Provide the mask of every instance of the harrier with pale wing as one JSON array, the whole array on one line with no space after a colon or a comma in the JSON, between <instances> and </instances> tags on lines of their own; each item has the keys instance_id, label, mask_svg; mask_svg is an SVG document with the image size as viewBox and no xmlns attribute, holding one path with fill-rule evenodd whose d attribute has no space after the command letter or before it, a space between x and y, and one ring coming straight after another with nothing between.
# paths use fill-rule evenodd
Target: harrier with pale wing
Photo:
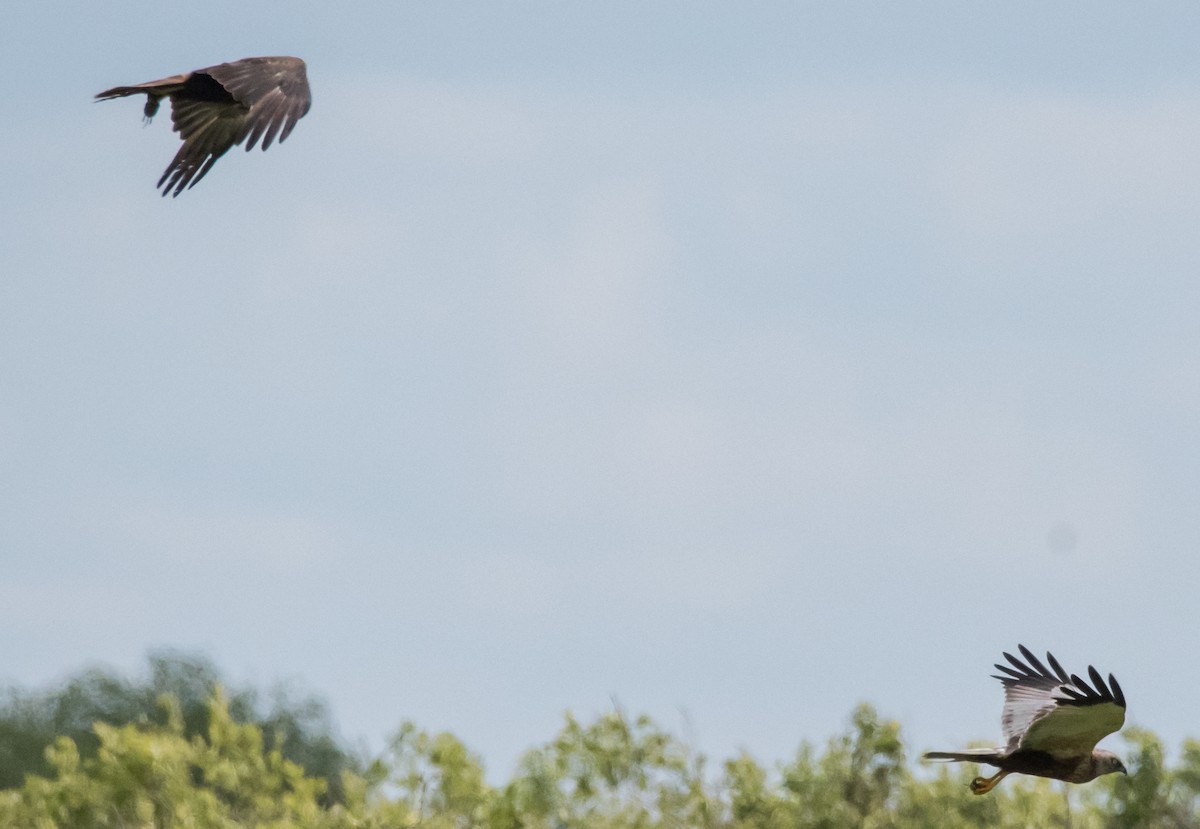
<instances>
[{"instance_id":1,"label":"harrier with pale wing","mask_svg":"<svg viewBox=\"0 0 1200 829\"><path fill-rule=\"evenodd\" d=\"M1004 675L996 676L1006 689L1001 723L1007 746L998 748L925 753L925 759L984 763L1000 768L999 772L991 777L975 777L970 786L974 794L985 794L1007 775L1017 773L1039 776L1075 783L1083 783L1112 772L1127 773L1122 761L1112 752L1094 748L1098 741L1121 728L1125 720L1126 702L1122 689L1110 673L1107 683L1094 667L1088 667L1091 686L1077 675L1066 673L1052 654L1047 653L1050 671L1024 645L1018 647L1026 662L1004 652L1011 666L995 665Z\"/></svg>"}]
</instances>

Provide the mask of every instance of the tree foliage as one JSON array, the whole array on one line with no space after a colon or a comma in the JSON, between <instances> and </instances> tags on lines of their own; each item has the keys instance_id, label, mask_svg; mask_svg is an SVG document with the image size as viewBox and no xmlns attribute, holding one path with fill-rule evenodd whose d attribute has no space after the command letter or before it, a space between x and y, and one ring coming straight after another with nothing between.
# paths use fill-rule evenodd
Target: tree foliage
<instances>
[{"instance_id":1,"label":"tree foliage","mask_svg":"<svg viewBox=\"0 0 1200 829\"><path fill-rule=\"evenodd\" d=\"M101 710L127 721L118 724L98 719L78 736L60 732L46 745L39 769L0 793L0 826L179 829L382 829L401 826L428 829L882 829L946 829L1050 827L1172 829L1200 826L1200 742L1186 741L1177 764L1168 764L1161 742L1149 731L1132 728L1125 733L1128 776L1110 775L1078 788L1040 779L1010 778L987 797L972 796L966 784L978 771L971 765L914 766L909 762L899 726L864 704L854 711L845 730L820 746L803 742L790 760L769 766L744 753L710 769L704 757L649 719L613 711L587 724L568 715L558 735L527 752L507 782L490 784L481 759L453 734L426 732L410 722L401 725L383 754L368 763L344 764L333 775L312 770L288 756L286 741L270 718L249 718L246 699L215 687L203 699L160 693L150 715L114 704ZM64 732L80 723L63 716ZM341 793L336 800L327 794L334 784Z\"/></svg>"},{"instance_id":2,"label":"tree foliage","mask_svg":"<svg viewBox=\"0 0 1200 829\"><path fill-rule=\"evenodd\" d=\"M100 747L100 732L92 727L98 721L115 727L129 724L167 726L166 711L159 703L165 695L174 699L186 738L207 734L211 709L209 703L218 687L225 685L213 664L201 657L166 650L151 653L146 676L132 681L102 668L85 670L67 679L61 686L40 691L8 690L0 701L0 789L20 786L28 773L46 777L52 770L47 749L60 737L69 737L84 760L94 756ZM257 724L269 749L279 748L282 756L330 782L326 800L341 800L341 772L360 768L357 756L342 747L334 734L326 706L313 696L295 698L282 686L269 693L265 701L257 691L244 689L226 692L227 711L236 722Z\"/></svg>"}]
</instances>

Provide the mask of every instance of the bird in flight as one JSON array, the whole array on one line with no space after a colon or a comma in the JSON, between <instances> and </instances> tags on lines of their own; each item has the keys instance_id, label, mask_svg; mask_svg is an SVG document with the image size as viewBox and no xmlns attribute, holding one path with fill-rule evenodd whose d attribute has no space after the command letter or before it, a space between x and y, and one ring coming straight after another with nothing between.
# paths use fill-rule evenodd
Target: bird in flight
<instances>
[{"instance_id":1,"label":"bird in flight","mask_svg":"<svg viewBox=\"0 0 1200 829\"><path fill-rule=\"evenodd\" d=\"M1094 748L1100 739L1119 730L1125 721L1126 703L1122 690L1111 673L1106 683L1094 666L1087 668L1091 686L1076 674L1067 674L1052 654L1047 653L1050 670L1024 645L1019 645L1024 661L1004 652L1010 665L994 665L1004 675L992 675L1004 685L1005 697L1002 719L1006 747L925 753L925 759L984 763L998 768L999 772L991 777L976 777L970 784L971 791L978 795L989 793L1007 774L1019 773L1078 783L1088 782L1104 774L1127 771L1121 760L1112 752Z\"/></svg>"},{"instance_id":2,"label":"bird in flight","mask_svg":"<svg viewBox=\"0 0 1200 829\"><path fill-rule=\"evenodd\" d=\"M143 114L147 124L157 112L162 98L170 98L173 127L184 143L155 186L174 196L198 183L224 153L248 138L247 152L260 140L264 152L275 139L284 141L312 104L304 60L293 57L251 57L137 85L113 87L95 96L98 101L138 94L148 95Z\"/></svg>"}]
</instances>

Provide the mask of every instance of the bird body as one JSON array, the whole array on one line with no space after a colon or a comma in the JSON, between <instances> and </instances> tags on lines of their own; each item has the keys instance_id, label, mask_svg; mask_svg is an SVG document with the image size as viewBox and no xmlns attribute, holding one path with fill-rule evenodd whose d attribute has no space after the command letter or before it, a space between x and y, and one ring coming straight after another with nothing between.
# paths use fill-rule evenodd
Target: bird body
<instances>
[{"instance_id":1,"label":"bird body","mask_svg":"<svg viewBox=\"0 0 1200 829\"><path fill-rule=\"evenodd\" d=\"M1086 757L1059 756L1045 751L1026 750L1014 758L1002 749L986 749L981 751L939 752L935 751L927 752L924 757L931 760L963 761L982 763L995 766L1008 773L1017 772L1030 775L1062 780L1073 783L1086 783L1110 771L1123 771L1123 767L1113 767L1112 760L1120 760L1110 752L1098 749Z\"/></svg>"},{"instance_id":2,"label":"bird body","mask_svg":"<svg viewBox=\"0 0 1200 829\"><path fill-rule=\"evenodd\" d=\"M294 57L252 57L140 84L114 87L96 95L98 101L139 94L148 96L143 112L147 122L155 116L163 97L171 101L173 127L183 140L182 146L158 182L164 196L169 192L176 196L202 179L216 161L231 148L249 139L245 149L250 150L260 141L265 151L276 138L282 143L312 105L304 60Z\"/></svg>"},{"instance_id":3,"label":"bird body","mask_svg":"<svg viewBox=\"0 0 1200 829\"><path fill-rule=\"evenodd\" d=\"M1050 670L1022 644L1019 648L1025 662L1005 652L1009 665L995 665L1004 674L996 677L1005 686L1005 702L1002 717L1002 726L1006 740L1006 747L925 753L924 759L987 763L1001 770L990 778L976 777L970 785L975 794L985 794L1010 773L1020 773L1078 783L1088 782L1103 774L1127 771L1120 759L1110 751L1095 748L1096 743L1105 736L1119 730L1124 723L1126 703L1122 689L1110 673L1107 683L1093 666L1088 669L1091 685L1077 675L1066 673L1052 654L1047 653Z\"/></svg>"}]
</instances>

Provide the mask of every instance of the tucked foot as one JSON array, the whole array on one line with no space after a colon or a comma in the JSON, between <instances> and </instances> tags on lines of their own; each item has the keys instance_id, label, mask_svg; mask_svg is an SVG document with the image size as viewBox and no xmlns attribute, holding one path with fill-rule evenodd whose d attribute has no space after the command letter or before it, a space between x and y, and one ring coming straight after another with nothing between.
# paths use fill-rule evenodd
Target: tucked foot
<instances>
[{"instance_id":1,"label":"tucked foot","mask_svg":"<svg viewBox=\"0 0 1200 829\"><path fill-rule=\"evenodd\" d=\"M984 795L991 791L1003 778L1010 773L1007 771L1001 771L989 778L979 777L974 778L970 784L970 788L973 793L977 795Z\"/></svg>"}]
</instances>

